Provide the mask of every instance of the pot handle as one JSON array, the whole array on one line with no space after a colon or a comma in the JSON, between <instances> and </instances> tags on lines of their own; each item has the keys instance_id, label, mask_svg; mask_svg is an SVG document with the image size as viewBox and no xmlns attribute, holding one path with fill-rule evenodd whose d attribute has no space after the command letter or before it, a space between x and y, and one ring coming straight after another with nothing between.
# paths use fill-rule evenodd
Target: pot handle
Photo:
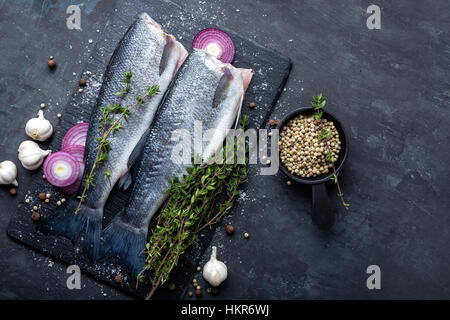
<instances>
[{"instance_id":1,"label":"pot handle","mask_svg":"<svg viewBox=\"0 0 450 320\"><path fill-rule=\"evenodd\" d=\"M312 219L314 223L321 227L325 227L327 228L331 227L334 223L334 211L331 205L328 193L325 183L318 184L312 185Z\"/></svg>"}]
</instances>

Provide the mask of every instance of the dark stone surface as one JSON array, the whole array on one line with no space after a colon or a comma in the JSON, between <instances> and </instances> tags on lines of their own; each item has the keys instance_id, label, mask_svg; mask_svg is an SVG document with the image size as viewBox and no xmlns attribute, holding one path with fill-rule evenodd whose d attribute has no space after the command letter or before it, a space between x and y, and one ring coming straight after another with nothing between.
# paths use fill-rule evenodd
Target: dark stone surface
<instances>
[{"instance_id":1,"label":"dark stone surface","mask_svg":"<svg viewBox=\"0 0 450 320\"><path fill-rule=\"evenodd\" d=\"M219 248L219 257L229 265L229 277L217 298L269 298L273 299L324 298L450 298L449 253L449 172L444 163L449 156L450 131L446 121L450 120L449 107L450 26L448 2L376 1L381 8L381 30L367 30L366 24L368 1L342 2L320 1L185 1L175 0L185 9L287 55L294 61L293 72L273 116L278 119L294 108L307 105L312 95L322 90L328 98L328 108L341 119L349 130L351 152L341 176L342 186L351 208L347 211L340 209L332 234L322 234L312 223L309 215L311 191L308 187L295 185L288 187L281 173L274 176L258 176L250 181L251 192L242 196L233 214L225 220L234 224L236 232L231 238L218 231L212 240ZM2 159L15 159L17 146L23 138L23 128L27 119L33 116L40 102L46 102L54 116L63 107L76 79L89 55L88 39L97 40L97 34L110 12L97 9L97 1L89 1L83 6L82 31L69 31L65 26L65 3L33 1L0 1L0 12L15 11L13 16L2 15L0 81L0 94L3 104L0 110L0 142ZM67 298L126 298L120 293L87 277L82 277L83 289L76 291L67 290L65 267L12 242L3 231L0 236L0 298ZM13 199L3 187L0 194L0 225L5 229L25 189L19 187L19 194ZM366 287L366 267L372 264L381 266L382 290L369 291ZM61 62L58 78L47 77L46 59L57 51ZM31 175L23 172L19 179L24 186L31 181ZM58 8L59 15L46 15L51 8ZM243 239L242 232L249 232L251 238ZM203 298L216 298L205 293Z\"/></svg>"},{"instance_id":2,"label":"dark stone surface","mask_svg":"<svg viewBox=\"0 0 450 320\"><path fill-rule=\"evenodd\" d=\"M120 9L109 16L104 29L100 31L100 38L96 43L80 77L84 78L89 82L82 93L78 93L79 86L72 89L72 96L62 111L63 117L54 124L54 133L48 141L48 148L55 151L60 149L62 139L67 130L79 122L90 121L91 111L96 102L102 82L102 77L119 42L137 15L142 12L151 12L152 18L166 26L165 31L176 36L186 49L190 51L192 40L198 31L208 27L216 27L208 21L204 21L191 17L172 2L134 0L132 5L122 5ZM39 223L30 219L31 208L37 206L42 219L47 219L56 213L56 200L67 197L66 205L70 201L69 197L50 185L47 181L41 178L43 172L42 168L35 173L35 177L31 185L27 187L27 197L31 202L27 204L20 200L15 214L12 218L7 230L9 236L44 254L68 264L80 266L82 272L103 281L136 297L143 298L151 289L150 281L143 281L136 290L136 279L130 278L127 272L115 259L108 256L94 263L85 256L80 242L73 244L67 237L46 235L38 231ZM233 62L236 67L253 68L255 73L245 95L243 103L243 113L249 116L249 128L258 129L264 125L281 93L286 82L292 65L289 59L229 31L236 49L236 53ZM198 235L199 240L181 258L177 268L172 271L170 280L177 284L175 292L157 291L153 299L165 299L183 296L191 282L192 277L204 251L208 247L214 232L214 229L206 229ZM104 209L103 228L105 228L116 215L125 206L133 188L132 184L125 192L116 187L112 190ZM52 194L50 203L44 205L37 195L41 192ZM258 107L250 110L249 105L250 101L257 101ZM118 285L114 280L119 273L124 280ZM248 184L241 187L241 192L247 192ZM54 70L50 77L58 77L58 73Z\"/></svg>"}]
</instances>

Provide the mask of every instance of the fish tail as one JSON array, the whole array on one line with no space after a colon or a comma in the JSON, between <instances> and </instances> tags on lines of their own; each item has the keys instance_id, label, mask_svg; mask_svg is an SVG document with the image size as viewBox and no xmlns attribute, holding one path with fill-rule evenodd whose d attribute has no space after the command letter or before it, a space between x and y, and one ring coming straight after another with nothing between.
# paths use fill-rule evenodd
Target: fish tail
<instances>
[{"instance_id":1,"label":"fish tail","mask_svg":"<svg viewBox=\"0 0 450 320\"><path fill-rule=\"evenodd\" d=\"M83 211L86 216L86 232L84 237L83 246L83 251L91 260L95 261L99 258L100 254L100 241L102 226L103 208L93 209L89 208L90 211Z\"/></svg>"},{"instance_id":2,"label":"fish tail","mask_svg":"<svg viewBox=\"0 0 450 320\"><path fill-rule=\"evenodd\" d=\"M83 228L86 221L86 217L83 213L84 209L83 205L81 206L79 211L77 214L75 213L79 202L75 197L72 197L67 200L65 205L59 207L54 213L54 214L48 217L43 217L38 226L38 229L42 232L48 234L61 235L67 237L73 241L77 240Z\"/></svg>"},{"instance_id":3,"label":"fish tail","mask_svg":"<svg viewBox=\"0 0 450 320\"><path fill-rule=\"evenodd\" d=\"M144 266L145 256L140 254L145 247L146 243L146 232L140 229L135 228L121 221L119 215L113 219L103 232L102 238L103 242L102 251L103 255L109 254L118 256L123 265L130 271L132 277L136 277L142 270Z\"/></svg>"}]
</instances>

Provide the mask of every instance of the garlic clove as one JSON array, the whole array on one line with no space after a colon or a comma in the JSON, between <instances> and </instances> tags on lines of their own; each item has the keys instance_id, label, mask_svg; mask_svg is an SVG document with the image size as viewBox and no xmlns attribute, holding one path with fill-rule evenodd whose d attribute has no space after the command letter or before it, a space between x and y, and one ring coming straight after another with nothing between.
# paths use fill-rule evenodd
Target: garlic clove
<instances>
[{"instance_id":1,"label":"garlic clove","mask_svg":"<svg viewBox=\"0 0 450 320\"><path fill-rule=\"evenodd\" d=\"M48 120L44 118L43 111L39 110L37 118L33 118L28 121L25 127L26 134L35 140L41 141L45 141L51 136L53 132L53 128L51 124Z\"/></svg>"},{"instance_id":2,"label":"garlic clove","mask_svg":"<svg viewBox=\"0 0 450 320\"><path fill-rule=\"evenodd\" d=\"M30 140L26 140L21 143L18 149L18 158L21 162L24 168L28 170L34 170L40 167L43 162L45 157L51 153L51 150L47 150L45 151L40 148L38 144Z\"/></svg>"},{"instance_id":3,"label":"garlic clove","mask_svg":"<svg viewBox=\"0 0 450 320\"><path fill-rule=\"evenodd\" d=\"M228 274L226 265L221 261L217 260L216 255L217 257L217 247L213 245L212 249L212 253L210 259L203 268L203 277L211 286L215 287L219 286L222 282L226 280Z\"/></svg>"},{"instance_id":4,"label":"garlic clove","mask_svg":"<svg viewBox=\"0 0 450 320\"><path fill-rule=\"evenodd\" d=\"M17 168L15 164L11 161L6 160L0 163L0 184L4 185L11 184L12 184L17 187L18 186L17 177Z\"/></svg>"}]
</instances>

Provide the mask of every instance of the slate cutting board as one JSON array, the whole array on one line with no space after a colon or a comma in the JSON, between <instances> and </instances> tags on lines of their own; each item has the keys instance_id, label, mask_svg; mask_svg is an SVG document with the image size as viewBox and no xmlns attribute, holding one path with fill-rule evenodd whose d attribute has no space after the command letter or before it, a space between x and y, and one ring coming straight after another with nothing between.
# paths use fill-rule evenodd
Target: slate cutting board
<instances>
[{"instance_id":1,"label":"slate cutting board","mask_svg":"<svg viewBox=\"0 0 450 320\"><path fill-rule=\"evenodd\" d=\"M50 143L50 149L59 150L63 135L72 126L78 122L88 121L100 87L105 68L117 44L135 17L141 12L146 12L164 27L165 31L174 35L190 51L193 36L201 29L215 26L199 19L190 13L184 12L176 4L166 1L148 1L141 0L133 2L133 6L122 6L109 17L94 51L80 76L88 79L88 84L83 93L77 93L78 87L73 89L74 93L64 110L64 115L58 125L54 127L54 134ZM39 177L34 180L26 194L31 201L28 205L23 201L19 203L17 210L13 216L7 230L9 236L33 249L70 265L78 265L84 273L113 286L137 298L143 298L150 290L150 283L144 282L136 289L134 279L130 279L126 271L114 257L107 257L93 264L83 254L79 243L74 244L65 237L44 235L36 230L36 225L31 219L32 207L37 205L42 216L51 215L56 207L56 200L69 197L60 193L47 182ZM261 128L266 122L287 80L291 67L290 60L247 39L243 38L231 31L227 30L232 38L236 48L236 54L233 64L237 67L251 68L255 73L244 100L243 113L250 115L250 128ZM171 279L177 283L177 289L169 295L166 290L158 290L152 299L165 299L182 298L189 285L196 266L200 260L213 235L214 229L202 232L195 244L180 260L178 267L173 271ZM114 188L106 204L103 225L105 227L119 207L124 207L132 189L132 185L126 192ZM37 198L38 192L47 192L52 194L52 202L45 204ZM116 284L113 279L119 273L125 280L120 284ZM250 110L248 106L251 101L256 103L256 108ZM246 184L241 191L246 192Z\"/></svg>"}]
</instances>

